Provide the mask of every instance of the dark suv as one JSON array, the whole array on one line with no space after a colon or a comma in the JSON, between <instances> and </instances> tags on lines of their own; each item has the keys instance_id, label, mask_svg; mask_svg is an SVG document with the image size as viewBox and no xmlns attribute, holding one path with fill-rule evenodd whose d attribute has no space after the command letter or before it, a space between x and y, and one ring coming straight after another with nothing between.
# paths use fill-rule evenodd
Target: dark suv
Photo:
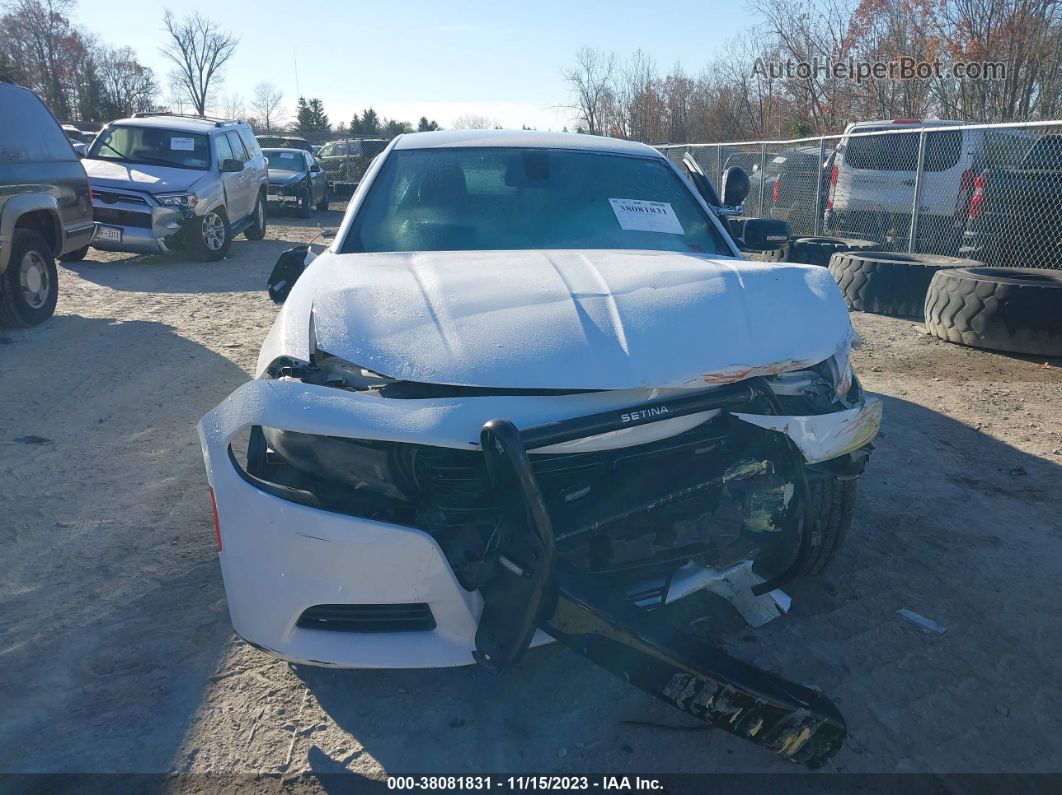
<instances>
[{"instance_id":1,"label":"dark suv","mask_svg":"<svg viewBox=\"0 0 1062 795\"><path fill-rule=\"evenodd\" d=\"M0 326L26 327L41 323L53 315L58 295L56 256L70 262L85 257L94 230L91 198L86 174L68 139L53 116L33 92L22 87L0 82Z\"/></svg>"}]
</instances>

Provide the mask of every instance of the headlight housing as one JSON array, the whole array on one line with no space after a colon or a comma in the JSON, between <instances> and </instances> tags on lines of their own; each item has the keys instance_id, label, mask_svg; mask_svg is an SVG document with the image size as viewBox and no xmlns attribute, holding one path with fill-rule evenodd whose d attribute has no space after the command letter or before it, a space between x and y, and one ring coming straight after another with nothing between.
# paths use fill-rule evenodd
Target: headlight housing
<instances>
[{"instance_id":1,"label":"headlight housing","mask_svg":"<svg viewBox=\"0 0 1062 795\"><path fill-rule=\"evenodd\" d=\"M194 209L201 199L197 194L190 192L179 192L181 193L159 194L156 197L160 204L167 206L174 206L189 210Z\"/></svg>"}]
</instances>

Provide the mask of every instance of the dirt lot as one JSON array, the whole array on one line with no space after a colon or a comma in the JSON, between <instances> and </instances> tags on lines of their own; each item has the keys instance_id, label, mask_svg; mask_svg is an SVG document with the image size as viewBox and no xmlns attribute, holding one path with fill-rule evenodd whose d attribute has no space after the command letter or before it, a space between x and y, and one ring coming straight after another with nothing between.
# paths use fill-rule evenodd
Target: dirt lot
<instances>
[{"instance_id":1,"label":"dirt lot","mask_svg":"<svg viewBox=\"0 0 1062 795\"><path fill-rule=\"evenodd\" d=\"M472 667L437 671L341 671L291 667L234 640L227 618L195 422L248 376L275 312L262 288L279 251L314 234L313 223L274 218L266 243L235 242L228 261L198 265L176 258L102 256L61 270L61 298L55 318L37 330L0 332L0 667L0 771L250 771L285 774L350 770L374 778L385 772L550 772L795 771L757 748L705 729L557 646L532 651L518 671L496 679ZM865 343L855 358L866 385L885 400L885 423L878 450L864 479L853 532L826 577L791 585L793 613L755 632L727 623L726 644L737 654L827 691L847 717L851 739L829 768L838 771L1057 771L1062 769L1058 661L1062 653L1062 624L1055 615L1062 567L1062 368L937 342L908 321L856 314ZM927 634L896 616L907 607L945 626L944 634ZM334 210L317 220L333 226L340 216Z\"/></svg>"}]
</instances>

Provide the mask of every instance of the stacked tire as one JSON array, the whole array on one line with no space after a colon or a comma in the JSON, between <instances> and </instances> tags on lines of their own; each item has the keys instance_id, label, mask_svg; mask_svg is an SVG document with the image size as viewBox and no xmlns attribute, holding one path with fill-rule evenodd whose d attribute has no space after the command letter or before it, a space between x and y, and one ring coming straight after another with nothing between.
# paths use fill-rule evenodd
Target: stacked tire
<instances>
[{"instance_id":1,"label":"stacked tire","mask_svg":"<svg viewBox=\"0 0 1062 795\"><path fill-rule=\"evenodd\" d=\"M833 255L838 253L853 251L871 251L879 247L879 243L867 240L817 236L795 238L789 244L787 261L797 263L828 266Z\"/></svg>"},{"instance_id":2,"label":"stacked tire","mask_svg":"<svg viewBox=\"0 0 1062 795\"><path fill-rule=\"evenodd\" d=\"M983 262L940 255L860 251L837 253L831 257L829 267L850 309L888 315L920 319L924 317L926 298L930 283L938 272L954 269L983 267Z\"/></svg>"},{"instance_id":3,"label":"stacked tire","mask_svg":"<svg viewBox=\"0 0 1062 795\"><path fill-rule=\"evenodd\" d=\"M1062 272L1045 269L971 267L938 271L933 277L927 292L924 308L927 331L939 338L951 342L985 349L1042 356L1062 357Z\"/></svg>"}]
</instances>

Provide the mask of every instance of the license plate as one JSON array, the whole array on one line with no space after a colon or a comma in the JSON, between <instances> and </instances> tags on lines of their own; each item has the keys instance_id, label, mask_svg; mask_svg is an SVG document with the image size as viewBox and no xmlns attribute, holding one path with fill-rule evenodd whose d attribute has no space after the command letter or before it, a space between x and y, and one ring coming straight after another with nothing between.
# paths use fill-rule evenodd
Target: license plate
<instances>
[{"instance_id":1,"label":"license plate","mask_svg":"<svg viewBox=\"0 0 1062 795\"><path fill-rule=\"evenodd\" d=\"M116 242L121 242L123 231L120 227L99 226L96 231L95 235L95 239L100 240Z\"/></svg>"}]
</instances>

